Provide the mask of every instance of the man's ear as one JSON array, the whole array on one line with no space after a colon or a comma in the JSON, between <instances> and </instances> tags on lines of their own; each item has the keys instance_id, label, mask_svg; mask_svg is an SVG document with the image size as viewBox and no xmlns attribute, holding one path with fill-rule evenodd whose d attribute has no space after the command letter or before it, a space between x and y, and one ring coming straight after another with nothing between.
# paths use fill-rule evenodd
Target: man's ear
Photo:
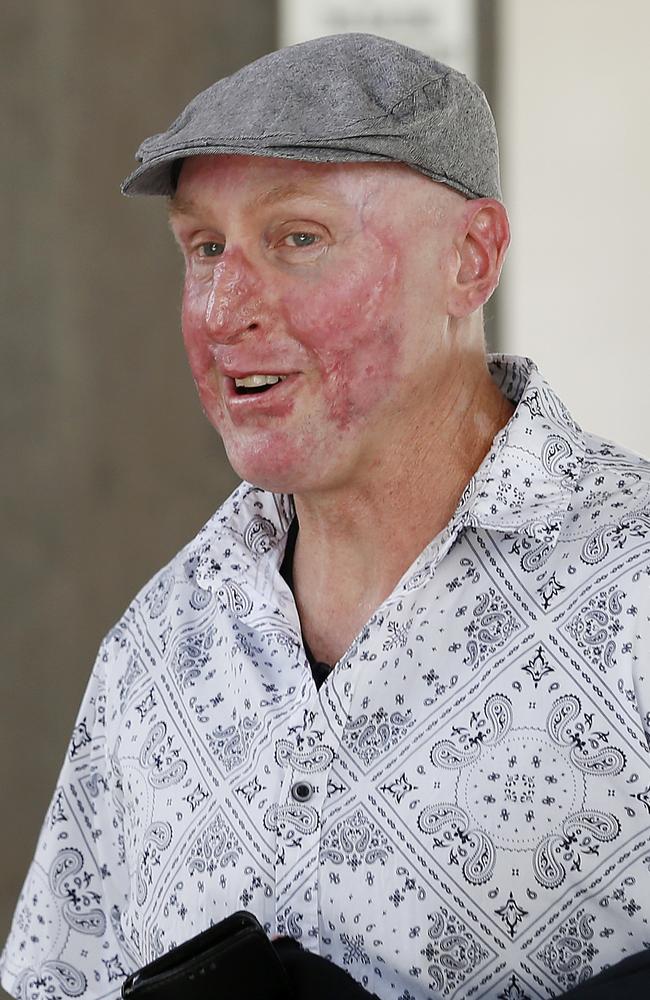
<instances>
[{"instance_id":1,"label":"man's ear","mask_svg":"<svg viewBox=\"0 0 650 1000\"><path fill-rule=\"evenodd\" d=\"M457 232L456 243L456 272L449 296L449 314L457 318L466 317L479 308L487 301L497 285L510 238L509 222L505 208L500 202L490 199L477 199L468 202Z\"/></svg>"}]
</instances>

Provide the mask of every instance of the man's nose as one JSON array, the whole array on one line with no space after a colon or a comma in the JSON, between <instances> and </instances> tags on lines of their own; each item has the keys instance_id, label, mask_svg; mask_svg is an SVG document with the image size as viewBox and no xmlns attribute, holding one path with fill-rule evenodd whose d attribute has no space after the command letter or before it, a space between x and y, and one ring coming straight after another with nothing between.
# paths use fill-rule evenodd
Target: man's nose
<instances>
[{"instance_id":1,"label":"man's nose","mask_svg":"<svg viewBox=\"0 0 650 1000\"><path fill-rule=\"evenodd\" d=\"M250 330L258 329L263 320L263 308L262 281L254 266L245 256L242 251L236 248L228 248L215 264L211 288L206 302L205 323L215 341L225 343L235 340Z\"/></svg>"}]
</instances>

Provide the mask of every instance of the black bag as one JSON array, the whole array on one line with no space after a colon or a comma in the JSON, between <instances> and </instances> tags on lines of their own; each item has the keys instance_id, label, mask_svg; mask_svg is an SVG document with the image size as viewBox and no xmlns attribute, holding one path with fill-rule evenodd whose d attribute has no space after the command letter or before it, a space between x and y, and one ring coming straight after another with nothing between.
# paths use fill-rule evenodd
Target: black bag
<instances>
[{"instance_id":1,"label":"black bag","mask_svg":"<svg viewBox=\"0 0 650 1000\"><path fill-rule=\"evenodd\" d=\"M238 911L219 923L196 936L132 974L122 984L122 997L126 1000L232 1000L288 1000L292 995L288 980L279 957L259 922L253 915L245 911Z\"/></svg>"},{"instance_id":2,"label":"black bag","mask_svg":"<svg viewBox=\"0 0 650 1000\"><path fill-rule=\"evenodd\" d=\"M650 995L650 948L622 960L575 987L568 992L562 995L562 1000L611 1000L646 1000Z\"/></svg>"}]
</instances>

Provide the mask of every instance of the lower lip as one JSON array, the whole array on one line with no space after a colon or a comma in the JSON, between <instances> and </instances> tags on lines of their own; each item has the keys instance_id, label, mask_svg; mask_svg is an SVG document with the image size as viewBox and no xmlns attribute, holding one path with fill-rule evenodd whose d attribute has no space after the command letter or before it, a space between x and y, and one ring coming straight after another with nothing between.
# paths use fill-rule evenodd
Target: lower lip
<instances>
[{"instance_id":1,"label":"lower lip","mask_svg":"<svg viewBox=\"0 0 650 1000\"><path fill-rule=\"evenodd\" d=\"M276 383L264 392L238 394L233 379L227 379L225 397L227 407L233 418L245 417L249 415L282 416L293 410L295 385L298 373L286 376L281 382Z\"/></svg>"}]
</instances>

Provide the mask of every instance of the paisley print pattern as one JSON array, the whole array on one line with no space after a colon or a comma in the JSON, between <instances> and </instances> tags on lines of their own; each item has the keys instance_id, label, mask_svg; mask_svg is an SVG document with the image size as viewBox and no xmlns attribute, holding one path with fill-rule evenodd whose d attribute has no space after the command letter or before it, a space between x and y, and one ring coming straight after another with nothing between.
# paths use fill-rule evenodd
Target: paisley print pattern
<instances>
[{"instance_id":1,"label":"paisley print pattern","mask_svg":"<svg viewBox=\"0 0 650 1000\"><path fill-rule=\"evenodd\" d=\"M339 822L323 840L320 855L321 863L331 862L336 865L345 864L354 871L362 865L385 864L388 856L394 850L387 839L363 809L357 808L351 817Z\"/></svg>"},{"instance_id":2,"label":"paisley print pattern","mask_svg":"<svg viewBox=\"0 0 650 1000\"><path fill-rule=\"evenodd\" d=\"M431 916L432 922L428 929L428 941L421 953L428 963L427 972L430 979L428 988L434 995L445 997L453 995L457 988L488 956L487 951L478 943L465 924L443 906L440 910Z\"/></svg>"},{"instance_id":3,"label":"paisley print pattern","mask_svg":"<svg viewBox=\"0 0 650 1000\"><path fill-rule=\"evenodd\" d=\"M207 826L197 838L186 863L190 875L196 873L212 875L220 870L237 864L243 852L238 840L232 828L220 813Z\"/></svg>"},{"instance_id":4,"label":"paisley print pattern","mask_svg":"<svg viewBox=\"0 0 650 1000\"><path fill-rule=\"evenodd\" d=\"M295 603L279 572L293 509L291 499L242 484L189 545L143 589L102 643L1 962L5 988L24 999L118 998L123 976L238 908L251 909L271 934L286 933L335 962L383 1000L531 1000L556 996L624 956L650 946L650 469L643 460L581 431L530 361L496 356L491 362L492 377L518 408L466 488L451 522L424 550L318 690L303 652Z\"/></svg>"}]
</instances>

